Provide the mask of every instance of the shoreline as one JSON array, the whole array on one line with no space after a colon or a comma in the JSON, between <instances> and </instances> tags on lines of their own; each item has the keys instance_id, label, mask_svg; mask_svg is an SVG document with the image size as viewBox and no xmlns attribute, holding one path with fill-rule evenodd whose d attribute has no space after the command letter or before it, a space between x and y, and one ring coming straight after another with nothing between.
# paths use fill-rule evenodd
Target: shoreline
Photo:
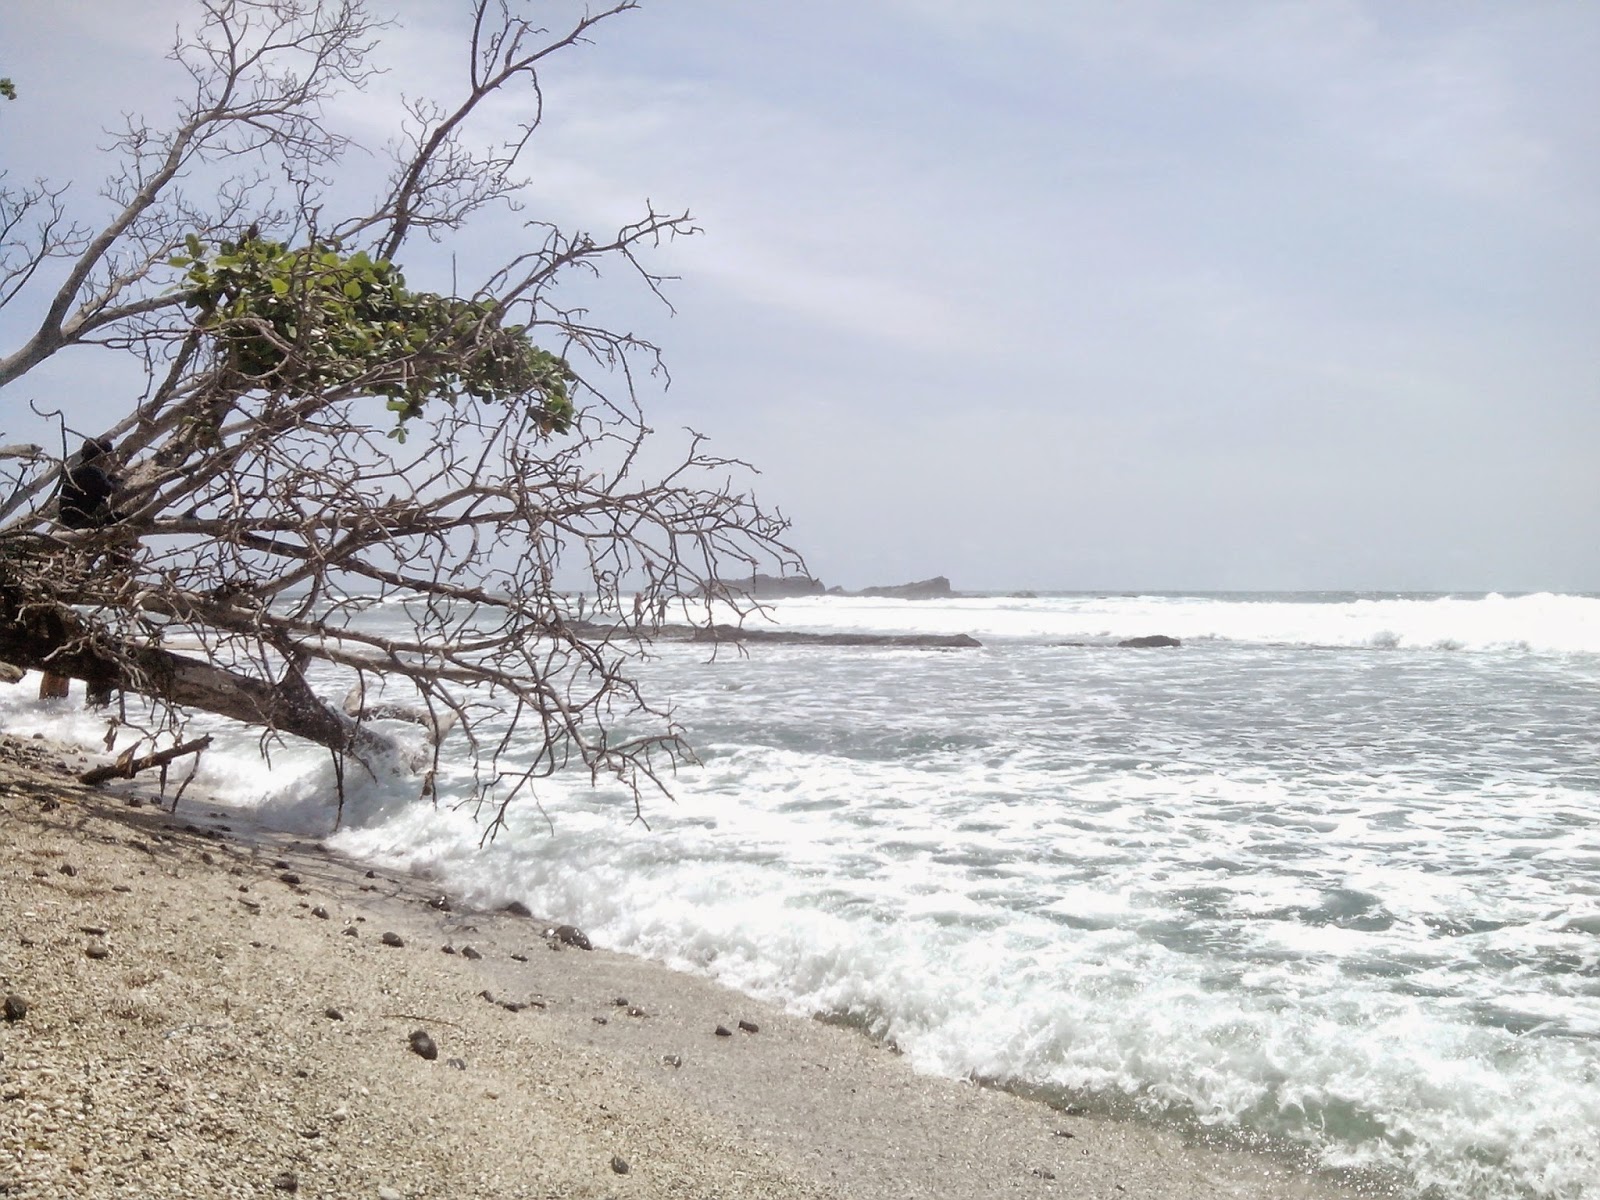
<instances>
[{"instance_id":1,"label":"shoreline","mask_svg":"<svg viewBox=\"0 0 1600 1200\"><path fill-rule=\"evenodd\" d=\"M0 1027L0 1190L12 1197L155 1195L402 1197L889 1197L1214 1196L1334 1200L1364 1193L1272 1155L1192 1143L1162 1127L1059 1110L1011 1091L916 1074L894 1051L839 1023L801 1017L651 961L564 944L541 918L464 909L425 880L338 857L315 842L261 829L203 796L187 794L176 817L149 803L155 789L139 779L91 790L71 777L97 758L84 750L0 735L0 834L10 848L0 878L7 933L0 945L0 991L26 1001L27 1014ZM420 1058L408 1039L426 1030L438 1057Z\"/></svg>"}]
</instances>

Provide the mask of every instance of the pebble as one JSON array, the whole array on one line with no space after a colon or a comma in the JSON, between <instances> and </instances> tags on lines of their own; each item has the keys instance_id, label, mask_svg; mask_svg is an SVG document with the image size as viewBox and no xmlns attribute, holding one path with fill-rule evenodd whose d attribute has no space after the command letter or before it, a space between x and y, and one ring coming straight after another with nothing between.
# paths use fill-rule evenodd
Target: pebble
<instances>
[{"instance_id":1,"label":"pebble","mask_svg":"<svg viewBox=\"0 0 1600 1200\"><path fill-rule=\"evenodd\" d=\"M278 876L279 880L288 885L298 885L302 882L300 874L290 871L285 871Z\"/></svg>"},{"instance_id":2,"label":"pebble","mask_svg":"<svg viewBox=\"0 0 1600 1200\"><path fill-rule=\"evenodd\" d=\"M523 963L527 963L529 961L527 956L519 953L514 953L509 956L511 960Z\"/></svg>"},{"instance_id":3,"label":"pebble","mask_svg":"<svg viewBox=\"0 0 1600 1200\"><path fill-rule=\"evenodd\" d=\"M591 950L592 946L590 940L582 930L572 925L560 925L547 932L547 936L553 937L558 942L584 950Z\"/></svg>"},{"instance_id":4,"label":"pebble","mask_svg":"<svg viewBox=\"0 0 1600 1200\"><path fill-rule=\"evenodd\" d=\"M681 1067L683 1062L682 1056L677 1054L666 1054L661 1057L661 1062L665 1065L677 1068Z\"/></svg>"},{"instance_id":5,"label":"pebble","mask_svg":"<svg viewBox=\"0 0 1600 1200\"><path fill-rule=\"evenodd\" d=\"M480 960L482 956L480 952L470 946L464 946L460 952L462 957L471 960Z\"/></svg>"},{"instance_id":6,"label":"pebble","mask_svg":"<svg viewBox=\"0 0 1600 1200\"><path fill-rule=\"evenodd\" d=\"M450 955L455 955L457 952L453 945L448 945L448 944L441 947L441 951L445 954Z\"/></svg>"},{"instance_id":7,"label":"pebble","mask_svg":"<svg viewBox=\"0 0 1600 1200\"><path fill-rule=\"evenodd\" d=\"M452 1057L446 1060L447 1067L463 1071L467 1070L467 1064L464 1059L457 1057Z\"/></svg>"},{"instance_id":8,"label":"pebble","mask_svg":"<svg viewBox=\"0 0 1600 1200\"><path fill-rule=\"evenodd\" d=\"M292 1193L297 1192L299 1185L298 1176L293 1172L282 1172L272 1180L272 1186L276 1190Z\"/></svg>"},{"instance_id":9,"label":"pebble","mask_svg":"<svg viewBox=\"0 0 1600 1200\"><path fill-rule=\"evenodd\" d=\"M745 1020L738 1021L738 1028L747 1033L754 1034L759 1032L759 1027L756 1023Z\"/></svg>"},{"instance_id":10,"label":"pebble","mask_svg":"<svg viewBox=\"0 0 1600 1200\"><path fill-rule=\"evenodd\" d=\"M383 945L394 947L403 947L405 943L400 935L391 931L387 931L381 935L381 941Z\"/></svg>"},{"instance_id":11,"label":"pebble","mask_svg":"<svg viewBox=\"0 0 1600 1200\"><path fill-rule=\"evenodd\" d=\"M323 1015L330 1020L338 1021L342 1021L344 1018L342 1011L335 1006L329 1006L323 1010Z\"/></svg>"},{"instance_id":12,"label":"pebble","mask_svg":"<svg viewBox=\"0 0 1600 1200\"><path fill-rule=\"evenodd\" d=\"M436 1060L438 1056L438 1049L434 1041L425 1030L417 1029L410 1034L408 1039L410 1048L414 1053L428 1061Z\"/></svg>"},{"instance_id":13,"label":"pebble","mask_svg":"<svg viewBox=\"0 0 1600 1200\"><path fill-rule=\"evenodd\" d=\"M7 994L3 1003L4 1020L11 1023L20 1021L26 1016L29 1010L28 1002L16 994Z\"/></svg>"},{"instance_id":14,"label":"pebble","mask_svg":"<svg viewBox=\"0 0 1600 1200\"><path fill-rule=\"evenodd\" d=\"M733 1032L726 1027L719 1024L714 1031L716 1036L721 1037L731 1037Z\"/></svg>"},{"instance_id":15,"label":"pebble","mask_svg":"<svg viewBox=\"0 0 1600 1200\"><path fill-rule=\"evenodd\" d=\"M273 869L278 870L287 870L291 867L291 863L286 860L281 859L273 861Z\"/></svg>"},{"instance_id":16,"label":"pebble","mask_svg":"<svg viewBox=\"0 0 1600 1200\"><path fill-rule=\"evenodd\" d=\"M98 938L91 938L85 949L85 953L90 959L99 960L107 958L110 952L105 943Z\"/></svg>"},{"instance_id":17,"label":"pebble","mask_svg":"<svg viewBox=\"0 0 1600 1200\"><path fill-rule=\"evenodd\" d=\"M611 1162L611 1168L616 1174L625 1175L629 1173L631 1169L629 1162L620 1155L613 1155Z\"/></svg>"},{"instance_id":18,"label":"pebble","mask_svg":"<svg viewBox=\"0 0 1600 1200\"><path fill-rule=\"evenodd\" d=\"M71 864L64 863L58 869L59 873L69 877L77 876L77 868Z\"/></svg>"},{"instance_id":19,"label":"pebble","mask_svg":"<svg viewBox=\"0 0 1600 1200\"><path fill-rule=\"evenodd\" d=\"M515 916L529 918L533 916L532 912L527 905L519 901L514 900L504 906L502 911Z\"/></svg>"},{"instance_id":20,"label":"pebble","mask_svg":"<svg viewBox=\"0 0 1600 1200\"><path fill-rule=\"evenodd\" d=\"M341 930L342 936L354 937L358 936L358 930L352 925L347 925Z\"/></svg>"},{"instance_id":21,"label":"pebble","mask_svg":"<svg viewBox=\"0 0 1600 1200\"><path fill-rule=\"evenodd\" d=\"M452 905L447 897L442 895L433 898L428 901L428 906L438 911L447 912L452 911Z\"/></svg>"},{"instance_id":22,"label":"pebble","mask_svg":"<svg viewBox=\"0 0 1600 1200\"><path fill-rule=\"evenodd\" d=\"M330 914L326 908L320 905L315 907L311 910L313 916L319 919L326 920L330 918Z\"/></svg>"}]
</instances>

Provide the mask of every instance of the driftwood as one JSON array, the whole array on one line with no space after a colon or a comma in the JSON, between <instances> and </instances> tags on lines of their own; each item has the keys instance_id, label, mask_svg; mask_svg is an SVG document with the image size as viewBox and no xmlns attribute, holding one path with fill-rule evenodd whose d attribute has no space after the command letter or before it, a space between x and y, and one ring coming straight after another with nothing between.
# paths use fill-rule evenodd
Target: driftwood
<instances>
[{"instance_id":1,"label":"driftwood","mask_svg":"<svg viewBox=\"0 0 1600 1200\"><path fill-rule=\"evenodd\" d=\"M94 768L80 775L80 782L87 785L97 785L114 779L131 778L138 772L157 766L164 766L177 758L190 754L197 754L210 746L212 739L209 734L165 750L137 758L133 757L131 748L114 763Z\"/></svg>"}]
</instances>

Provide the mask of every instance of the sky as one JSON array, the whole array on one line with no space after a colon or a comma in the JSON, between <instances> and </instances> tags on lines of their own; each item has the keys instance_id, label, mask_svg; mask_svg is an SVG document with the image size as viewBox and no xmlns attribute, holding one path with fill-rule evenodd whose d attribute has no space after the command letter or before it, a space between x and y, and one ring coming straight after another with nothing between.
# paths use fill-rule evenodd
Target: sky
<instances>
[{"instance_id":1,"label":"sky","mask_svg":"<svg viewBox=\"0 0 1600 1200\"><path fill-rule=\"evenodd\" d=\"M626 291L594 290L595 313L663 345L673 382L648 404L657 427L692 426L759 469L758 494L787 515L813 576L849 588L947 575L958 590L1335 589L1600 591L1600 80L1600 5L1538 0L985 0L649 0L551 63L531 166L533 212L601 232L655 205L692 212L705 235L667 246L655 263L675 275L671 313ZM14 0L0 11L0 68L21 95L0 111L0 161L16 179L74 179L76 200L92 207L105 129L120 111L158 111L180 82L161 55L190 0ZM457 5L438 0L374 1L400 15L379 53L392 72L343 113L376 146L393 130L396 91L442 88L462 56ZM27 404L116 405L108 367L73 362L30 374L0 395L0 438L16 440ZM0 347L15 345L20 318L0 319Z\"/></svg>"}]
</instances>

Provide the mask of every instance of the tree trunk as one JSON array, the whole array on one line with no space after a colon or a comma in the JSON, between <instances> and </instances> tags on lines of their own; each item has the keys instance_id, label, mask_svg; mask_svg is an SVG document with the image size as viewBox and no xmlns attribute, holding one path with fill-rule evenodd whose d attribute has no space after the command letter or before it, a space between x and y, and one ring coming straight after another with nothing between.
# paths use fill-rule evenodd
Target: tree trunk
<instances>
[{"instance_id":1,"label":"tree trunk","mask_svg":"<svg viewBox=\"0 0 1600 1200\"><path fill-rule=\"evenodd\" d=\"M93 643L111 641L70 610L25 608L13 589L0 587L0 660L17 666L85 680L89 685L147 694L178 707L201 710L304 738L335 751L367 754L392 748L392 743L319 700L293 672L276 682L236 673L200 659L149 646L118 642L114 656Z\"/></svg>"}]
</instances>

